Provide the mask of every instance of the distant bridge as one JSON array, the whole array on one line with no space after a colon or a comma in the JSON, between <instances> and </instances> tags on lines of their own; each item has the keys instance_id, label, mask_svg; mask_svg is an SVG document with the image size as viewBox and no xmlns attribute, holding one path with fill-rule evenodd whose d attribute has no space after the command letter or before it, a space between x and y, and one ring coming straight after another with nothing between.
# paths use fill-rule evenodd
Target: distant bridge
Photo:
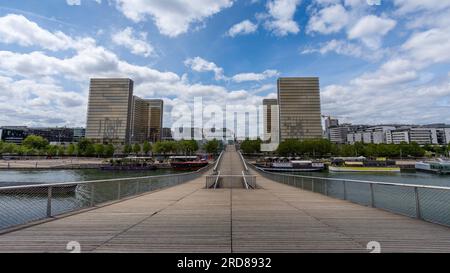
<instances>
[{"instance_id":1,"label":"distant bridge","mask_svg":"<svg viewBox=\"0 0 450 273\"><path fill-rule=\"evenodd\" d=\"M370 246L379 244L381 252L450 252L450 228L446 226L449 216L450 189L441 187L432 189L412 187L397 188L391 185L352 182L348 181L328 181L322 178L298 177L265 173L252 167L247 171L241 156L232 146L228 146L216 168L192 174L167 177L112 180L94 183L77 184L78 190L86 195L91 202L81 204L72 214L57 214L62 205L56 193L57 186L47 188L50 197L42 211L54 218L10 230L0 236L0 252L67 252L67 243L74 241L80 244L82 252L320 252L370 252ZM426 205L443 199L439 217L444 217L440 225L420 220L432 217ZM378 208L389 209L389 202L399 202L399 212L413 217L392 213ZM1 218L20 215L20 211L4 211L6 205L0 201ZM3 195L11 194L14 188L0 190ZM104 183L115 189L111 192L101 188ZM218 186L219 180L228 178L232 179ZM431 202L427 190L435 192ZM416 193L424 194L423 203L413 202L423 200ZM105 205L104 200L119 200ZM172 186L162 189L155 188Z\"/></svg>"}]
</instances>

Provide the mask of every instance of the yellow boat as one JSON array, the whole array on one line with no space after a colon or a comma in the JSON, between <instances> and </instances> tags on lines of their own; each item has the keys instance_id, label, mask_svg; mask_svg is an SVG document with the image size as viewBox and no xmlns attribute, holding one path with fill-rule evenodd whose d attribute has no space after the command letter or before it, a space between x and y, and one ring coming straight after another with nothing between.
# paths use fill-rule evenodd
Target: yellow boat
<instances>
[{"instance_id":1,"label":"yellow boat","mask_svg":"<svg viewBox=\"0 0 450 273\"><path fill-rule=\"evenodd\" d=\"M396 167L358 167L342 166L344 167L329 166L329 171L334 172L401 172L400 168Z\"/></svg>"},{"instance_id":2,"label":"yellow boat","mask_svg":"<svg viewBox=\"0 0 450 273\"><path fill-rule=\"evenodd\" d=\"M329 166L329 171L334 172L399 172L401 171L399 167L393 166L367 166L364 162L360 161L356 162L346 162L340 166L332 166L334 165Z\"/></svg>"}]
</instances>

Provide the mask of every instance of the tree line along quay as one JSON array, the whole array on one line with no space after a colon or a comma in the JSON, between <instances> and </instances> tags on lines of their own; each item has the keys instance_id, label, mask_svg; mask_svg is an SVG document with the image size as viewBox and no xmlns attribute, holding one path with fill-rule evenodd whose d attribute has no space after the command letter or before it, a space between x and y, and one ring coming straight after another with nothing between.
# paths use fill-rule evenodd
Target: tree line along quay
<instances>
[{"instance_id":1,"label":"tree line along quay","mask_svg":"<svg viewBox=\"0 0 450 273\"><path fill-rule=\"evenodd\" d=\"M337 156L348 157L356 156L396 158L446 156L450 151L450 145L427 145L421 146L414 142L410 143L392 144L366 144L358 142L354 144L335 144L326 139L319 139L303 140L289 139L280 143L277 149L273 154L281 156L300 156L310 158L317 158ZM247 139L239 145L244 154L252 154L261 153L261 145L262 141L260 139L252 140Z\"/></svg>"},{"instance_id":2,"label":"tree line along quay","mask_svg":"<svg viewBox=\"0 0 450 273\"><path fill-rule=\"evenodd\" d=\"M206 142L200 145L197 141L191 140L167 141L160 141L152 144L146 141L141 144L136 143L134 144L118 145L94 143L90 140L85 138L74 144L65 145L51 145L48 140L40 136L30 135L20 144L0 142L0 155L34 156L75 156L108 158L116 155L120 155L124 156L132 154L136 155L163 154L182 154L189 155L194 154L201 150L202 151L211 154L217 154L222 148L222 143L215 139Z\"/></svg>"},{"instance_id":3,"label":"tree line along quay","mask_svg":"<svg viewBox=\"0 0 450 273\"><path fill-rule=\"evenodd\" d=\"M216 154L221 150L223 146L222 142L215 139L206 142L202 144L194 140L164 141L160 141L153 143L145 142L141 144L133 144L119 145L94 143L88 139L81 139L78 143L66 145L53 145L49 144L48 140L40 136L30 135L20 144L0 142L0 155L6 155L29 156L78 156L107 158L116 155L128 155L132 154L137 155L162 154L182 154L191 155L201 151L211 154ZM303 156L309 158L319 157L340 156L346 157L355 156L400 158L405 157L423 157L442 156L447 155L450 151L450 145L429 145L421 146L416 143L386 144L365 144L361 143L349 144L335 144L325 139L298 140L290 139L280 143L278 149L271 154L282 156ZM250 154L261 153L261 145L262 141L260 139L252 140L247 139L241 142L240 147L245 154Z\"/></svg>"}]
</instances>

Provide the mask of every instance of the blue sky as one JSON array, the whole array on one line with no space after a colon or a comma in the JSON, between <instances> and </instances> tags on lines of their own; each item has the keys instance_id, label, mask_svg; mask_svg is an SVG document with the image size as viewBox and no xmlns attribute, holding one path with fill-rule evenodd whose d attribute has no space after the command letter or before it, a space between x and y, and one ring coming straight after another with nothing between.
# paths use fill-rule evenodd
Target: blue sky
<instances>
[{"instance_id":1,"label":"blue sky","mask_svg":"<svg viewBox=\"0 0 450 273\"><path fill-rule=\"evenodd\" d=\"M166 126L171 124L171 110L178 104L191 101L194 96L202 96L205 103L257 105L265 98L275 97L277 76L319 76L321 84L322 112L352 123L450 123L450 0L403 0L381 1L379 6L372 0L176 0L84 0L10 1L0 0L0 125L59 126L84 126L86 111L89 77L128 77L135 80L135 94L147 98L164 98L166 106Z\"/></svg>"}]
</instances>

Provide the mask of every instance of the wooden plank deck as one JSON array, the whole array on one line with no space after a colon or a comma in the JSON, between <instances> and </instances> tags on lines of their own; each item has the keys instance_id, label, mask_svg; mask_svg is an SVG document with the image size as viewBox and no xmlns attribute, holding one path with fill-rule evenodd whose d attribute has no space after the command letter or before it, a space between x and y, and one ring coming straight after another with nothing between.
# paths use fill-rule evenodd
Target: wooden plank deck
<instances>
[{"instance_id":1,"label":"wooden plank deck","mask_svg":"<svg viewBox=\"0 0 450 273\"><path fill-rule=\"evenodd\" d=\"M68 252L65 248L68 241L79 241L83 252L263 252L369 252L366 248L368 241L378 241L381 245L381 252L450 252L450 228L335 199L274 182L258 176L257 183L261 188L256 190L234 189L222 189L210 190L204 189L205 181L203 177L184 184L100 208L6 234L0 236L0 252ZM235 161L233 155L222 163ZM228 172L235 173L233 166Z\"/></svg>"}]
</instances>

